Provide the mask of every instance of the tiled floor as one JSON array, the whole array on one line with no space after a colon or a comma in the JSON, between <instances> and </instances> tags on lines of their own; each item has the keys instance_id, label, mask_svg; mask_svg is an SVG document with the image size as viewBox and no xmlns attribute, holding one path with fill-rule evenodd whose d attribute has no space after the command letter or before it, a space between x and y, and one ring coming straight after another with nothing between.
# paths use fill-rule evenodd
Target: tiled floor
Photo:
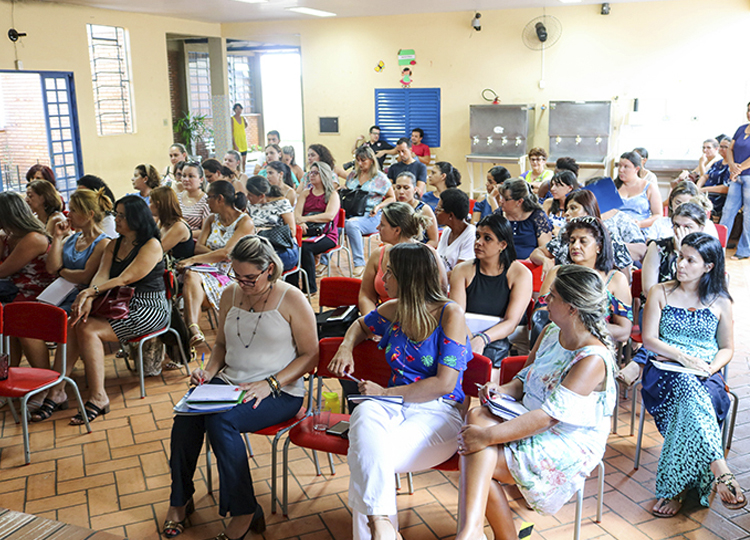
<instances>
[{"instance_id":1,"label":"tiled floor","mask_svg":"<svg viewBox=\"0 0 750 540\"><path fill-rule=\"evenodd\" d=\"M166 511L169 492L168 448L173 405L186 391L185 373L171 372L147 381L148 398L140 399L137 378L128 372L122 361L108 357L107 383L113 412L93 423L91 435L67 424L74 411L56 412L54 420L31 425L32 464L23 467L22 433L6 408L0 409L0 506L136 539L156 539ZM661 439L649 418L647 425L641 469L633 470L635 437L629 436L629 402L622 401L619 434L610 437L606 458L604 513L601 524L594 523L596 478L588 480L581 537L631 540L673 538L700 540L750 538L750 513L746 510L728 512L716 499L708 510L689 498L682 513L673 519L655 519L648 511L653 504L653 483ZM269 523L264 539L294 539L315 540L351 538L351 517L346 505L348 472L345 460L335 457L336 475L316 477L310 455L296 447L291 450L290 519L270 515L270 440L252 435L253 456L251 464L255 487ZM742 398L729 463L743 485L750 489L750 365L750 329L741 322L750 315L747 302L750 263L728 262L734 299L736 353L731 365L729 383ZM406 540L452 538L456 528L457 475L431 471L415 475L415 494L398 494L402 532ZM223 527L214 498L207 494L205 462L202 457L197 476L197 511L183 536L184 540L208 538L218 534ZM556 516L539 516L528 509L516 499L512 504L518 520L536 523L532 538L571 539L575 506L570 502ZM84 386L81 369L74 376Z\"/></svg>"}]
</instances>

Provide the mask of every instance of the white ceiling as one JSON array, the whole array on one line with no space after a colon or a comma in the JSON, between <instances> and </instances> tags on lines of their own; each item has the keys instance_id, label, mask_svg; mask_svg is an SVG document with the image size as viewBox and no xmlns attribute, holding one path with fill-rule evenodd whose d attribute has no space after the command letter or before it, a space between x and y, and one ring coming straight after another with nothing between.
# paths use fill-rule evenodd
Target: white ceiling
<instances>
[{"instance_id":1,"label":"white ceiling","mask_svg":"<svg viewBox=\"0 0 750 540\"><path fill-rule=\"evenodd\" d=\"M269 0L262 3L250 4L232 0L56 0L60 3L73 4L122 11L155 14L216 23L301 19L315 19L316 17L286 11L290 7L307 7L335 13L339 17L355 17L381 15L405 15L409 14L521 8L560 7L565 5L559 0L374 0ZM656 1L654 0L610 0L611 4L639 1ZM582 0L581 4L601 4L601 2L593 0Z\"/></svg>"}]
</instances>

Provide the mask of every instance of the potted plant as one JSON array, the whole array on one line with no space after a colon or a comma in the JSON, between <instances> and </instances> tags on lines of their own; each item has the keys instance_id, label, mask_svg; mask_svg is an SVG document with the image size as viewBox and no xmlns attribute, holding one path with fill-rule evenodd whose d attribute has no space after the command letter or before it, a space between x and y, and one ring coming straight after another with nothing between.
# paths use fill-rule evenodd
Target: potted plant
<instances>
[{"instance_id":1,"label":"potted plant","mask_svg":"<svg viewBox=\"0 0 750 540\"><path fill-rule=\"evenodd\" d=\"M212 130L207 123L207 116L203 115L194 115L187 111L183 116L175 121L173 127L174 132L178 137L182 143L186 145L190 151L192 156L196 154L196 141L205 134L213 134Z\"/></svg>"}]
</instances>

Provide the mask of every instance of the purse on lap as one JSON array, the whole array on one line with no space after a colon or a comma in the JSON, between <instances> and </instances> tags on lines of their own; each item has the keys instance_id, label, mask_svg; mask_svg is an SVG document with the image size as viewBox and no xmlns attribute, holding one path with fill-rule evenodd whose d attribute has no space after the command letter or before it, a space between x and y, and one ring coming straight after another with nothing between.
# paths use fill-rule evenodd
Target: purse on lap
<instances>
[{"instance_id":1,"label":"purse on lap","mask_svg":"<svg viewBox=\"0 0 750 540\"><path fill-rule=\"evenodd\" d=\"M129 305L130 301L133 297L135 290L133 287L125 286L119 286L108 290L95 299L92 304L90 315L96 316L112 320L117 320L126 318L129 314Z\"/></svg>"}]
</instances>

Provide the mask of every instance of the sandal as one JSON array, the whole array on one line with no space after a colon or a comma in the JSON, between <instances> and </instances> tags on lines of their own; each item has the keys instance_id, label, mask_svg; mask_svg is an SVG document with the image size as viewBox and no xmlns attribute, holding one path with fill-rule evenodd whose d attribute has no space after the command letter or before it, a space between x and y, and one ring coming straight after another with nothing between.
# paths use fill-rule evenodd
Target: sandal
<instances>
[{"instance_id":1,"label":"sandal","mask_svg":"<svg viewBox=\"0 0 750 540\"><path fill-rule=\"evenodd\" d=\"M661 499L661 503L657 507L653 508L651 512L655 517L660 518L672 518L676 516L679 512L682 507L682 505L684 498L684 494L678 494L677 496L669 498L665 498ZM661 508L673 501L674 501L679 505L674 513L670 514L660 512Z\"/></svg>"},{"instance_id":2,"label":"sandal","mask_svg":"<svg viewBox=\"0 0 750 540\"><path fill-rule=\"evenodd\" d=\"M641 375L639 364L631 360L626 366L619 370L615 377L617 381L623 384L627 388L632 387L639 379Z\"/></svg>"},{"instance_id":3,"label":"sandal","mask_svg":"<svg viewBox=\"0 0 750 540\"><path fill-rule=\"evenodd\" d=\"M33 422L40 422L50 418L53 413L57 410L67 410L69 407L68 400L58 403L49 398L45 398L41 406L30 414L30 420Z\"/></svg>"},{"instance_id":4,"label":"sandal","mask_svg":"<svg viewBox=\"0 0 750 540\"><path fill-rule=\"evenodd\" d=\"M101 415L103 416L110 412L110 403L101 408L89 401L87 401L84 406L89 423L91 422ZM71 418L69 425L83 425L85 422L80 412Z\"/></svg>"},{"instance_id":5,"label":"sandal","mask_svg":"<svg viewBox=\"0 0 750 540\"><path fill-rule=\"evenodd\" d=\"M197 332L190 337L189 344L192 348L206 341L205 337L198 324L197 323L193 323L188 326L188 330L194 327L197 327Z\"/></svg>"},{"instance_id":6,"label":"sandal","mask_svg":"<svg viewBox=\"0 0 750 540\"><path fill-rule=\"evenodd\" d=\"M734 484L736 483L740 488L739 493L742 497L741 501L731 503L720 497L721 503L727 508L731 510L737 510L743 508L747 505L747 499L744 495L733 473L725 473L714 479L714 490L718 491L718 484L724 484L733 496L737 498L738 491Z\"/></svg>"},{"instance_id":7,"label":"sandal","mask_svg":"<svg viewBox=\"0 0 750 540\"><path fill-rule=\"evenodd\" d=\"M193 497L191 497L186 506L185 517L182 521L177 522L172 520L165 520L162 530L162 534L167 538L172 538L177 536L182 533L187 526L189 526L189 521L190 515L194 513L195 509Z\"/></svg>"}]
</instances>

